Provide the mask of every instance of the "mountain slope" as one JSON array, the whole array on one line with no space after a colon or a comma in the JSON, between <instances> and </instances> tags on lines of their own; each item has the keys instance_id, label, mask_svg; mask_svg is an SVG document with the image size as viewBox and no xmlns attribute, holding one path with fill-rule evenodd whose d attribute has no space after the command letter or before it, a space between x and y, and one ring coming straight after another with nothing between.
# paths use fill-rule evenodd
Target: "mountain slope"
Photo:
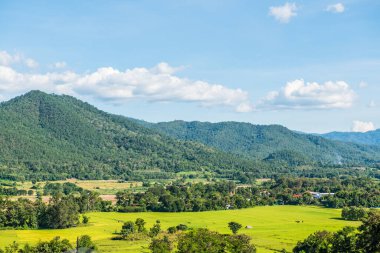
<instances>
[{"instance_id":1,"label":"mountain slope","mask_svg":"<svg viewBox=\"0 0 380 253\"><path fill-rule=\"evenodd\" d=\"M69 96L49 95L39 91L33 91L13 99L0 105L0 177L15 179L29 178L48 179L58 179L70 177L83 178L109 178L138 179L143 177L148 178L163 178L170 177L170 173L181 171L201 170L210 171L232 169L240 169L249 170L254 164L197 143L177 140L142 126L127 118L105 113L88 104Z\"/></svg>"},{"instance_id":2,"label":"mountain slope","mask_svg":"<svg viewBox=\"0 0 380 253\"><path fill-rule=\"evenodd\" d=\"M256 159L264 159L268 161L284 160L288 159L294 166L300 163L316 162L320 164L368 164L378 162L380 157L380 148L369 146L329 140L318 136L298 133L291 131L284 127L277 125L261 126L247 123L231 122L212 123L204 122L194 122L175 121L153 124L143 123L151 128L158 130L170 136L183 140L188 140L200 142L206 145L214 147L227 152L241 155L247 158Z\"/></svg>"},{"instance_id":3,"label":"mountain slope","mask_svg":"<svg viewBox=\"0 0 380 253\"><path fill-rule=\"evenodd\" d=\"M371 145L379 145L380 147L380 129L378 129L378 130L366 132L365 133L351 132L334 132L323 134L321 136L329 139L355 143Z\"/></svg>"}]
</instances>

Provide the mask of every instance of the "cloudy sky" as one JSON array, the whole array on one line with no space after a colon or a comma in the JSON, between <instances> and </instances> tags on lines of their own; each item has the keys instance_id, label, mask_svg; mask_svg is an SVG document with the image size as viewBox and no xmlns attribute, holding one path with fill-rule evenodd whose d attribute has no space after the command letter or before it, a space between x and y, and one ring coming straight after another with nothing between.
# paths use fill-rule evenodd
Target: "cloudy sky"
<instances>
[{"instance_id":1,"label":"cloudy sky","mask_svg":"<svg viewBox=\"0 0 380 253\"><path fill-rule=\"evenodd\" d=\"M380 4L378 0L312 1L305 0L291 1L212 0L102 1L13 1L1 0L0 8L0 101L5 100L33 89L54 93L72 95L89 102L106 111L155 122L179 119L207 121L242 121L257 124L281 124L291 129L309 132L352 131L368 131L380 127Z\"/></svg>"}]
</instances>

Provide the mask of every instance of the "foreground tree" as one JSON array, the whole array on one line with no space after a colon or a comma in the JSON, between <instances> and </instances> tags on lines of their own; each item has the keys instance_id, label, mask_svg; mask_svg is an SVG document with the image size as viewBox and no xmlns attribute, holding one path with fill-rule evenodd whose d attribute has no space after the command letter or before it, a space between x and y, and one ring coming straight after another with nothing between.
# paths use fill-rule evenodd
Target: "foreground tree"
<instances>
[{"instance_id":1,"label":"foreground tree","mask_svg":"<svg viewBox=\"0 0 380 253\"><path fill-rule=\"evenodd\" d=\"M149 244L149 249L150 249L152 253L171 253L173 248L172 243L167 236L163 236L165 237L162 239L153 239L150 245Z\"/></svg>"},{"instance_id":2,"label":"foreground tree","mask_svg":"<svg viewBox=\"0 0 380 253\"><path fill-rule=\"evenodd\" d=\"M228 252L235 253L255 253L256 251L256 247L250 243L251 239L249 236L243 234L239 234L239 235L228 236L227 239L228 243L226 249L227 247Z\"/></svg>"},{"instance_id":3,"label":"foreground tree","mask_svg":"<svg viewBox=\"0 0 380 253\"><path fill-rule=\"evenodd\" d=\"M221 235L216 232L210 231L206 229L197 229L199 230L194 230L180 236L178 243L178 253L202 253L200 252L209 253L215 253L224 252L224 247L225 249L226 243L222 239Z\"/></svg>"},{"instance_id":4,"label":"foreground tree","mask_svg":"<svg viewBox=\"0 0 380 253\"><path fill-rule=\"evenodd\" d=\"M330 252L332 234L330 232L326 231L318 231L313 234L310 235L303 241L298 242L296 246L293 250L294 253L326 253Z\"/></svg>"},{"instance_id":5,"label":"foreground tree","mask_svg":"<svg viewBox=\"0 0 380 253\"><path fill-rule=\"evenodd\" d=\"M358 241L359 247L363 249L363 251L369 253L380 252L380 212L376 211L370 211L367 218L363 220L363 224L358 229L360 232L358 236Z\"/></svg>"},{"instance_id":6,"label":"foreground tree","mask_svg":"<svg viewBox=\"0 0 380 253\"><path fill-rule=\"evenodd\" d=\"M357 242L356 229L353 227L345 227L341 230L340 230L333 234L333 236L331 239L331 252L334 253L338 253L342 252L347 253L354 253L358 252L357 246Z\"/></svg>"},{"instance_id":7,"label":"foreground tree","mask_svg":"<svg viewBox=\"0 0 380 253\"><path fill-rule=\"evenodd\" d=\"M66 239L61 240L60 237L56 237L50 241L46 242L39 242L34 249L36 251L31 251L29 252L49 253L59 253L66 252L73 249L73 248L69 241ZM32 249L34 248L32 247L31 247Z\"/></svg>"},{"instance_id":8,"label":"foreground tree","mask_svg":"<svg viewBox=\"0 0 380 253\"><path fill-rule=\"evenodd\" d=\"M357 230L352 227L344 227L342 230L332 233L325 231L319 231L309 236L303 241L298 242L296 247L292 251L296 253L369 253L376 253L380 252L380 212L374 211L370 211L367 218L363 219L363 223Z\"/></svg>"},{"instance_id":9,"label":"foreground tree","mask_svg":"<svg viewBox=\"0 0 380 253\"><path fill-rule=\"evenodd\" d=\"M243 235L223 235L216 232L205 229L196 229L198 230L193 230L185 234L180 235L178 242L178 253L219 253L223 252L238 253L255 253L256 249L250 242L250 237Z\"/></svg>"}]
</instances>

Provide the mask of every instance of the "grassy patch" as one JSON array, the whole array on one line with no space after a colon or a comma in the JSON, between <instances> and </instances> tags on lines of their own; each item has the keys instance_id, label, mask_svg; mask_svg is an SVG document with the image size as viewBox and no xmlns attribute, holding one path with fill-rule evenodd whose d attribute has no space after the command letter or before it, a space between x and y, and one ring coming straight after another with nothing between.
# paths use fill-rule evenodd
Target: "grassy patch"
<instances>
[{"instance_id":1,"label":"grassy patch","mask_svg":"<svg viewBox=\"0 0 380 253\"><path fill-rule=\"evenodd\" d=\"M3 247L15 240L22 244L26 242L30 242L34 243L40 240L47 240L59 235L60 236L74 242L77 236L87 234L91 236L98 245L101 252L145 252L149 241L136 241L132 242L124 241L112 241L113 232L120 230L122 223L128 220L134 220L139 217L145 219L147 223L147 227L151 227L158 218L161 222L163 229L182 223L194 228L204 227L224 233L230 233L226 223L233 221L240 222L243 226L249 225L253 227L252 229L241 229L240 233L244 233L249 235L253 238L253 242L257 247L259 253L264 252L271 252L285 248L289 250L293 248L297 241L303 239L316 230L327 230L334 231L348 225L355 226L359 225L359 222L352 222L336 219L340 217L340 210L306 206L266 206L239 210L217 211L190 213L155 213L151 212L143 213L91 213L87 214L90 218L90 224L87 226L81 226L74 228L59 230L6 230L0 231L0 247ZM304 222L297 223L296 220Z\"/></svg>"}]
</instances>

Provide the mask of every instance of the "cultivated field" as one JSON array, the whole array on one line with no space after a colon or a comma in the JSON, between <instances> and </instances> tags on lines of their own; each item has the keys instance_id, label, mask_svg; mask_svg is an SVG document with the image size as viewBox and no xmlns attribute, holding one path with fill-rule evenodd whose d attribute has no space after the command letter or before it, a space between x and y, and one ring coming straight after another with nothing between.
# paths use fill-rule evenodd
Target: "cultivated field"
<instances>
[{"instance_id":1,"label":"cultivated field","mask_svg":"<svg viewBox=\"0 0 380 253\"><path fill-rule=\"evenodd\" d=\"M127 189L133 189L137 191L141 190L142 186L142 182L129 181L127 182L121 182L117 180L88 180L66 179L68 180L52 181L50 182L55 183L63 183L68 182L73 183L82 188L85 189L98 192L105 195L114 194L119 191ZM25 182L17 182L16 185L17 188L26 190L30 189L33 185L29 180ZM42 189L46 182L38 182L38 184Z\"/></svg>"},{"instance_id":2,"label":"cultivated field","mask_svg":"<svg viewBox=\"0 0 380 253\"><path fill-rule=\"evenodd\" d=\"M40 240L48 240L56 236L67 238L74 244L77 236L86 234L90 235L99 247L99 252L148 252L147 247L148 241L117 241L111 240L114 232L120 230L122 222L140 217L146 220L148 229L159 218L163 229L167 229L167 227L177 225L182 223L194 228L204 227L224 233L229 233L227 226L228 221L236 221L240 223L244 226L249 225L253 227L252 229L243 229L239 232L250 235L253 239L253 243L257 246L259 253L266 252L274 252L283 249L291 250L298 240L303 239L311 233L315 231L324 229L334 231L348 225L355 226L359 225L359 222L350 222L339 219L340 215L340 210L306 206L268 206L237 210L215 211L206 212L188 213L155 213L151 212L143 213L91 213L87 215L90 217L90 224L86 226L60 230L6 230L0 231L0 246L1 248L15 241L21 243L30 242L34 243ZM295 221L302 221L298 223Z\"/></svg>"}]
</instances>

